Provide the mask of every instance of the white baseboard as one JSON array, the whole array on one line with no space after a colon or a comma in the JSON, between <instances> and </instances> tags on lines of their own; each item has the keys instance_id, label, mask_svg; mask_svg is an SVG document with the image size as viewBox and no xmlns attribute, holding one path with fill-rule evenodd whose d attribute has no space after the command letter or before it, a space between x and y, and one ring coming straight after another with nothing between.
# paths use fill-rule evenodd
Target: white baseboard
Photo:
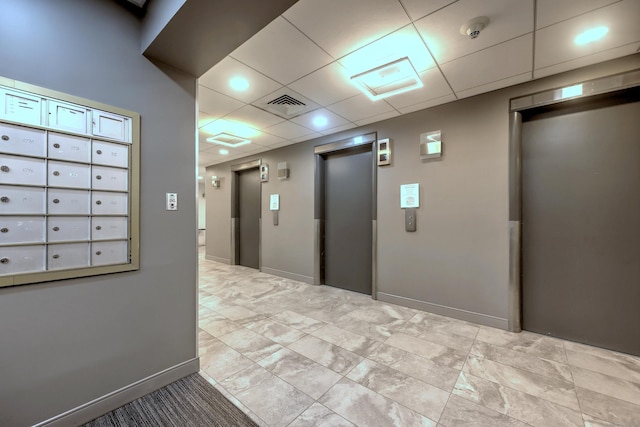
<instances>
[{"instance_id":1,"label":"white baseboard","mask_svg":"<svg viewBox=\"0 0 640 427\"><path fill-rule=\"evenodd\" d=\"M199 372L199 358L195 358L162 371L98 398L35 425L32 427L61 427L78 426L90 421L103 415L128 403L191 374Z\"/></svg>"},{"instance_id":2,"label":"white baseboard","mask_svg":"<svg viewBox=\"0 0 640 427\"><path fill-rule=\"evenodd\" d=\"M294 280L313 285L313 277L298 274L280 270L267 267L261 267L261 272L289 279Z\"/></svg>"},{"instance_id":3,"label":"white baseboard","mask_svg":"<svg viewBox=\"0 0 640 427\"><path fill-rule=\"evenodd\" d=\"M471 322L504 330L508 330L508 320L505 318L501 318L480 313L469 311L447 306L427 302L385 293L377 292L377 298L378 300L424 311L457 319Z\"/></svg>"}]
</instances>

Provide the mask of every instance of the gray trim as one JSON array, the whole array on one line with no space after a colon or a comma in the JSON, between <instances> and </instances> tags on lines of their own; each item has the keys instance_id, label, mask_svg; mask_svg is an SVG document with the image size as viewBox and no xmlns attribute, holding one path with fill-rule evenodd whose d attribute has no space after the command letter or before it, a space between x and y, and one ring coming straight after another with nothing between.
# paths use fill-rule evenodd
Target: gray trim
<instances>
[{"instance_id":1,"label":"gray trim","mask_svg":"<svg viewBox=\"0 0 640 427\"><path fill-rule=\"evenodd\" d=\"M522 147L521 141L522 139L522 115L518 112L512 112L510 115L509 130L508 174L509 196L509 221L521 221L521 185Z\"/></svg>"},{"instance_id":2,"label":"gray trim","mask_svg":"<svg viewBox=\"0 0 640 427\"><path fill-rule=\"evenodd\" d=\"M322 285L324 280L322 272L322 255L324 248L322 247L324 242L322 237L323 233L324 221L323 219L314 219L314 272L313 285Z\"/></svg>"},{"instance_id":3,"label":"gray trim","mask_svg":"<svg viewBox=\"0 0 640 427\"><path fill-rule=\"evenodd\" d=\"M250 161L239 164L233 165L230 166L230 171L235 172L258 167L261 165L261 159L257 159L257 160Z\"/></svg>"},{"instance_id":4,"label":"gray trim","mask_svg":"<svg viewBox=\"0 0 640 427\"><path fill-rule=\"evenodd\" d=\"M231 264L231 260L227 258L217 257L218 256L205 255L205 259L208 260L218 262L225 264Z\"/></svg>"},{"instance_id":5,"label":"gray trim","mask_svg":"<svg viewBox=\"0 0 640 427\"><path fill-rule=\"evenodd\" d=\"M508 326L508 320L503 318L488 315L437 304L417 300L400 296L378 292L378 300L386 302L433 313L496 328L506 330Z\"/></svg>"},{"instance_id":6,"label":"gray trim","mask_svg":"<svg viewBox=\"0 0 640 427\"><path fill-rule=\"evenodd\" d=\"M521 214L522 198L521 194L522 182L522 113L513 111L510 115L509 130L509 151L508 155L509 161L508 176L509 184L509 269L508 296L508 330L512 332L521 332L522 306L521 297L522 293L521 272Z\"/></svg>"},{"instance_id":7,"label":"gray trim","mask_svg":"<svg viewBox=\"0 0 640 427\"><path fill-rule=\"evenodd\" d=\"M378 298L377 295L377 220L374 218L372 222L372 295L372 299L376 300Z\"/></svg>"},{"instance_id":8,"label":"gray trim","mask_svg":"<svg viewBox=\"0 0 640 427\"><path fill-rule=\"evenodd\" d=\"M261 214L258 220L258 271L262 271L262 237L261 239L262 233L262 219ZM261 200L260 203L261 205Z\"/></svg>"},{"instance_id":9,"label":"gray trim","mask_svg":"<svg viewBox=\"0 0 640 427\"><path fill-rule=\"evenodd\" d=\"M187 376L198 372L200 367L199 358L195 358L169 368L114 391L56 416L34 425L34 427L66 427L72 425L81 425L154 391Z\"/></svg>"},{"instance_id":10,"label":"gray trim","mask_svg":"<svg viewBox=\"0 0 640 427\"><path fill-rule=\"evenodd\" d=\"M327 144L317 146L313 149L315 154L324 154L368 144L376 142L376 133L372 133L363 135Z\"/></svg>"},{"instance_id":11,"label":"gray trim","mask_svg":"<svg viewBox=\"0 0 640 427\"><path fill-rule=\"evenodd\" d=\"M510 101L510 111L520 111L536 107L554 104L571 100L615 91L640 85L640 70L636 69L631 71L614 75L582 82L578 82L561 88L552 89L521 97L515 98ZM580 95L563 97L562 93L564 88L580 85L582 83L582 90Z\"/></svg>"},{"instance_id":12,"label":"gray trim","mask_svg":"<svg viewBox=\"0 0 640 427\"><path fill-rule=\"evenodd\" d=\"M521 221L509 221L509 272L508 295L508 330L512 332L521 332L522 306L521 267Z\"/></svg>"},{"instance_id":13,"label":"gray trim","mask_svg":"<svg viewBox=\"0 0 640 427\"><path fill-rule=\"evenodd\" d=\"M305 283L310 285L314 285L314 277L308 276L276 269L267 267L263 267L261 271L264 273L297 281Z\"/></svg>"},{"instance_id":14,"label":"gray trim","mask_svg":"<svg viewBox=\"0 0 640 427\"><path fill-rule=\"evenodd\" d=\"M231 242L230 253L230 265L237 265L239 261L239 247L238 243L239 237L239 228L238 224L239 222L239 218L235 217L231 219L231 234L230 238Z\"/></svg>"}]
</instances>

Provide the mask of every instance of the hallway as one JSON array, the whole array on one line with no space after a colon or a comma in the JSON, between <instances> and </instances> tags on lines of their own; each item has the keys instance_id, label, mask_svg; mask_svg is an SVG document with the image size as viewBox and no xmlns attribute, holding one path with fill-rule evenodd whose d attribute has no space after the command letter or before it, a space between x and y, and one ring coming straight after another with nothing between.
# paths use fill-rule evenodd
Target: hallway
<instances>
[{"instance_id":1,"label":"hallway","mask_svg":"<svg viewBox=\"0 0 640 427\"><path fill-rule=\"evenodd\" d=\"M586 426L640 426L640 358L526 332L516 334L373 300L368 296L325 286L319 287L261 273L253 269L205 260L201 249L199 257L199 347L201 374L212 383L261 426L447 426Z\"/></svg>"}]
</instances>

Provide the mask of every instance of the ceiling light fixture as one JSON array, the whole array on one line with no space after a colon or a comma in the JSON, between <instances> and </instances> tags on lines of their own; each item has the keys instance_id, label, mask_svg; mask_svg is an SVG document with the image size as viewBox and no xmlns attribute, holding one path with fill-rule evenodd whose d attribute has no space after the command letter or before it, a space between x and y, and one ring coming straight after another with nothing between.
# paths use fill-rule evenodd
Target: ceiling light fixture
<instances>
[{"instance_id":1,"label":"ceiling light fixture","mask_svg":"<svg viewBox=\"0 0 640 427\"><path fill-rule=\"evenodd\" d=\"M219 152L219 154L223 155L227 155L229 154L229 150L225 149L220 149Z\"/></svg>"},{"instance_id":2,"label":"ceiling light fixture","mask_svg":"<svg viewBox=\"0 0 640 427\"><path fill-rule=\"evenodd\" d=\"M607 26L599 26L601 27L592 28L588 30L581 33L575 37L574 42L577 45L585 45L601 39L605 37L609 30Z\"/></svg>"},{"instance_id":3,"label":"ceiling light fixture","mask_svg":"<svg viewBox=\"0 0 640 427\"><path fill-rule=\"evenodd\" d=\"M238 76L231 78L229 81L229 86L234 90L240 92L246 91L249 87L250 85L248 80L243 77Z\"/></svg>"},{"instance_id":4,"label":"ceiling light fixture","mask_svg":"<svg viewBox=\"0 0 640 427\"><path fill-rule=\"evenodd\" d=\"M351 81L373 101L417 89L424 86L411 62L407 56L398 60L383 65L356 75L351 77Z\"/></svg>"},{"instance_id":5,"label":"ceiling light fixture","mask_svg":"<svg viewBox=\"0 0 640 427\"><path fill-rule=\"evenodd\" d=\"M208 138L205 141L209 142L229 147L233 148L236 147L248 144L252 141L247 139L246 139L233 135L226 133L221 133Z\"/></svg>"},{"instance_id":6,"label":"ceiling light fixture","mask_svg":"<svg viewBox=\"0 0 640 427\"><path fill-rule=\"evenodd\" d=\"M328 119L324 116L316 116L313 120L313 125L318 128L322 128L328 125Z\"/></svg>"}]
</instances>

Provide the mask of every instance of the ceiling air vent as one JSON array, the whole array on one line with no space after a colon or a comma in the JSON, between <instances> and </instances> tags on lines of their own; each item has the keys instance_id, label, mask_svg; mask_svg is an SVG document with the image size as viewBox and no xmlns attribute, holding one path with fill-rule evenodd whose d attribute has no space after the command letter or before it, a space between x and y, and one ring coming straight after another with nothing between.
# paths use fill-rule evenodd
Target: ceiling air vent
<instances>
[{"instance_id":1,"label":"ceiling air vent","mask_svg":"<svg viewBox=\"0 0 640 427\"><path fill-rule=\"evenodd\" d=\"M320 106L285 86L279 90L253 103L253 105L281 117L285 119L290 119L317 109Z\"/></svg>"}]
</instances>

